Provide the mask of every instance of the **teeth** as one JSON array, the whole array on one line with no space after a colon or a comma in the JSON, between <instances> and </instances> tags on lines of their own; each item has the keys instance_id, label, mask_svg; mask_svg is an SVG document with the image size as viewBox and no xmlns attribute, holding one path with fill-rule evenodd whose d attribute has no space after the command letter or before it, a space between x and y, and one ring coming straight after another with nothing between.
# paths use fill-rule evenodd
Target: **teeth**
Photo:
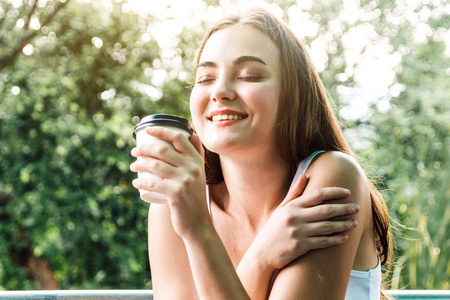
<instances>
[{"instance_id":1,"label":"teeth","mask_svg":"<svg viewBox=\"0 0 450 300\"><path fill-rule=\"evenodd\" d=\"M245 118L241 115L226 114L222 115L215 115L212 117L212 121L232 120L239 120Z\"/></svg>"}]
</instances>

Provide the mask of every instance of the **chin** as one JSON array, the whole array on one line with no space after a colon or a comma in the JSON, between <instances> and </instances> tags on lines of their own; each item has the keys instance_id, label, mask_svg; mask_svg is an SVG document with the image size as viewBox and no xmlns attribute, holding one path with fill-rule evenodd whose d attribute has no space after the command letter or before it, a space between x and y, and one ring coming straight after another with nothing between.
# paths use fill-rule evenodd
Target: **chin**
<instances>
[{"instance_id":1,"label":"chin","mask_svg":"<svg viewBox=\"0 0 450 300\"><path fill-rule=\"evenodd\" d=\"M216 153L220 155L222 154L226 154L236 149L243 149L244 145L238 141L229 139L217 139L213 140L206 141L202 144L210 151Z\"/></svg>"}]
</instances>

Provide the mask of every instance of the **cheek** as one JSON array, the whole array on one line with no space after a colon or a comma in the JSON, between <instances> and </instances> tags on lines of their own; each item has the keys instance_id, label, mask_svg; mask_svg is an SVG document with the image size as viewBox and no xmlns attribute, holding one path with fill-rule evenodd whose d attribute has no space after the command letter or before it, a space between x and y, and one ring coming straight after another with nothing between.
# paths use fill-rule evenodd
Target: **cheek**
<instances>
[{"instance_id":1,"label":"cheek","mask_svg":"<svg viewBox=\"0 0 450 300\"><path fill-rule=\"evenodd\" d=\"M248 95L249 99L254 99L253 104L260 112L264 112L264 115L267 117L271 116L275 117L277 113L278 109L280 95L279 90L276 86L268 86L268 87L254 91Z\"/></svg>"}]
</instances>

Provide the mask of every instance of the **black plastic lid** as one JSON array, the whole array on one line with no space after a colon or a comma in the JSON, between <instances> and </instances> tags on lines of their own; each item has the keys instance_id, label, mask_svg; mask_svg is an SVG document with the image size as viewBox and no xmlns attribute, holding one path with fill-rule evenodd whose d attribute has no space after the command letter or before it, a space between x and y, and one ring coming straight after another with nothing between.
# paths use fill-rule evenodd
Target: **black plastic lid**
<instances>
[{"instance_id":1,"label":"black plastic lid","mask_svg":"<svg viewBox=\"0 0 450 300\"><path fill-rule=\"evenodd\" d=\"M149 115L143 118L140 123L135 126L133 134L133 138L136 139L136 131L142 128L149 126L171 126L180 128L185 130L192 134L193 131L189 124L189 120L184 118L173 115L167 114L152 114L154 115Z\"/></svg>"}]
</instances>

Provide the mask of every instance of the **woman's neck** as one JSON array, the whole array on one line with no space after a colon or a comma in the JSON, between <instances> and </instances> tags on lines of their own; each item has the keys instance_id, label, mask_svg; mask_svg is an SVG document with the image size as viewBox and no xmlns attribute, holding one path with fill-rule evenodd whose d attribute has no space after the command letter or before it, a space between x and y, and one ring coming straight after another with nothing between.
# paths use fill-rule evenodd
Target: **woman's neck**
<instances>
[{"instance_id":1,"label":"woman's neck","mask_svg":"<svg viewBox=\"0 0 450 300\"><path fill-rule=\"evenodd\" d=\"M221 207L224 212L242 220L246 220L249 225L257 229L265 223L272 213L275 208L282 202L288 191L292 178L291 167L288 162L280 156L266 155L258 157L257 155L250 155L247 157L236 160L221 156L221 166L224 178L224 185L220 188L220 192L214 195L215 202Z\"/></svg>"}]
</instances>

